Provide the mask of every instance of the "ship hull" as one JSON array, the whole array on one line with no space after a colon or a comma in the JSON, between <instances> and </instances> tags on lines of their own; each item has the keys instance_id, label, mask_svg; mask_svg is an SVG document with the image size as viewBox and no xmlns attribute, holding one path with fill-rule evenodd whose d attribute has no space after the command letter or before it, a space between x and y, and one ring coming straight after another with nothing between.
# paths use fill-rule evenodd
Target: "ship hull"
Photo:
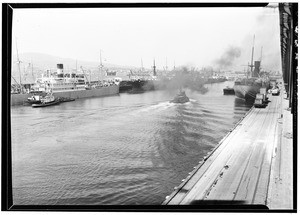
<instances>
[{"instance_id":1,"label":"ship hull","mask_svg":"<svg viewBox=\"0 0 300 215\"><path fill-rule=\"evenodd\" d=\"M65 97L77 99L83 98L98 97L102 97L107 96L114 95L119 93L119 86L117 85L111 85L113 86L104 87L96 89L84 90L74 90L57 92L53 92L54 97ZM11 94L11 106L20 105L22 105L27 101L28 97L32 96L34 94Z\"/></svg>"},{"instance_id":2,"label":"ship hull","mask_svg":"<svg viewBox=\"0 0 300 215\"><path fill-rule=\"evenodd\" d=\"M50 106L54 105L59 104L59 100L53 100L55 101L45 103L33 104L32 105L33 108L37 108Z\"/></svg>"},{"instance_id":3,"label":"ship hull","mask_svg":"<svg viewBox=\"0 0 300 215\"><path fill-rule=\"evenodd\" d=\"M255 85L251 86L247 85L234 85L234 92L236 97L249 101L254 101L257 93L261 92L260 91L261 86L257 86Z\"/></svg>"}]
</instances>

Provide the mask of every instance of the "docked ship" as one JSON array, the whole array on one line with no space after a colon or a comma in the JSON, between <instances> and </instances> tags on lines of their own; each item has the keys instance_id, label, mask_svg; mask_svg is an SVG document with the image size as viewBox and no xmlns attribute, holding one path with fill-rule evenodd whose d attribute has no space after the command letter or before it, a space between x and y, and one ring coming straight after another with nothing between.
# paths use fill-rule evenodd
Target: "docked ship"
<instances>
[{"instance_id":1,"label":"docked ship","mask_svg":"<svg viewBox=\"0 0 300 215\"><path fill-rule=\"evenodd\" d=\"M218 83L227 81L227 78L222 76L213 76L209 78L208 77L207 84L209 84Z\"/></svg>"},{"instance_id":2,"label":"docked ship","mask_svg":"<svg viewBox=\"0 0 300 215\"><path fill-rule=\"evenodd\" d=\"M63 64L57 64L57 72L51 73L51 71L47 69L47 73L45 77L43 74L41 78L37 78L35 84L31 87L32 91L36 91L53 92L53 93L58 92L70 91L79 90L84 90L89 87L88 86L87 82L86 84L84 74L74 73L64 73L63 66Z\"/></svg>"},{"instance_id":3,"label":"docked ship","mask_svg":"<svg viewBox=\"0 0 300 215\"><path fill-rule=\"evenodd\" d=\"M264 87L268 89L269 87L269 82L268 77L261 77L260 74L261 58L260 61L255 61L253 66L254 41L253 40L253 42L251 62L251 64L247 67L250 68L250 75L248 71L247 72L247 77L238 79L234 82L234 90L236 97L243 99L247 101L254 101L256 96L256 94L260 92L260 88ZM254 66L254 71L253 69Z\"/></svg>"},{"instance_id":4,"label":"docked ship","mask_svg":"<svg viewBox=\"0 0 300 215\"><path fill-rule=\"evenodd\" d=\"M129 76L129 80L122 80L120 83L120 92L126 92L135 94L136 93L144 93L142 92L158 89L159 86L157 80L157 75L156 71L155 60L154 61L153 70L153 74L147 71L145 71L143 67L138 71L134 72L130 70Z\"/></svg>"},{"instance_id":5,"label":"docked ship","mask_svg":"<svg viewBox=\"0 0 300 215\"><path fill-rule=\"evenodd\" d=\"M96 97L112 95L119 93L119 85L113 82L104 84L99 82L95 83L91 83L87 81L87 76L83 73L65 73L63 69L63 64L57 64L57 71L53 73L48 69L47 73L45 77L43 74L41 78L37 78L35 84L31 87L31 92L24 94L11 94L11 105L20 105L24 103L30 96L34 95L34 92L48 92L53 93L54 96L59 97L64 97L77 99L82 98Z\"/></svg>"},{"instance_id":6,"label":"docked ship","mask_svg":"<svg viewBox=\"0 0 300 215\"><path fill-rule=\"evenodd\" d=\"M245 78L236 80L234 84L234 89L235 95L239 98L244 99L248 101L255 100L256 94L260 92L260 88L264 87L268 88L268 81L266 80L264 81L263 79L254 77L250 77L252 78Z\"/></svg>"}]
</instances>

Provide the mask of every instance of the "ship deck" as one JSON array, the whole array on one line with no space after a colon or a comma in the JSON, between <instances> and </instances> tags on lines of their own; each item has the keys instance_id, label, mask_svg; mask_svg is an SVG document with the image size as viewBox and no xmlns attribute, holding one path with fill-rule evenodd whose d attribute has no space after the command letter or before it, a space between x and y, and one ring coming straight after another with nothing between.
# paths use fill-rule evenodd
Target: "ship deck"
<instances>
[{"instance_id":1,"label":"ship deck","mask_svg":"<svg viewBox=\"0 0 300 215\"><path fill-rule=\"evenodd\" d=\"M232 131L228 133L208 157L201 161L189 175L178 187L174 188L174 192L162 203L168 205L195 205L213 201L217 202L228 201L232 204L237 203L251 205L257 204L266 206L270 209L293 209L293 152L292 129L292 116L288 109L288 100L285 99L286 95L282 93L281 95L277 96L268 95L270 101L267 107L263 109L252 108L242 120L236 124L236 126Z\"/></svg>"}]
</instances>

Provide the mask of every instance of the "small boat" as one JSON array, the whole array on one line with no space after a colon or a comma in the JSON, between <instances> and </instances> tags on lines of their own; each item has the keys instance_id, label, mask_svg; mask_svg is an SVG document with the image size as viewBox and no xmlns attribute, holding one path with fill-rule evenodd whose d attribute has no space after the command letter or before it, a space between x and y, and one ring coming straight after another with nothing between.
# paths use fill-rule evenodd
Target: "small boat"
<instances>
[{"instance_id":1,"label":"small boat","mask_svg":"<svg viewBox=\"0 0 300 215\"><path fill-rule=\"evenodd\" d=\"M32 93L34 94L28 98L27 101L29 104L37 104L41 103L41 99L48 94L45 92L34 92L36 93Z\"/></svg>"},{"instance_id":2,"label":"small boat","mask_svg":"<svg viewBox=\"0 0 300 215\"><path fill-rule=\"evenodd\" d=\"M44 107L54 105L59 103L60 102L58 98L57 100L52 94L49 94L45 96L46 97L41 98L41 103L33 104L32 103L32 107L36 108L37 107Z\"/></svg>"},{"instance_id":3,"label":"small boat","mask_svg":"<svg viewBox=\"0 0 300 215\"><path fill-rule=\"evenodd\" d=\"M235 92L233 88L229 88L227 85L227 87L223 89L223 94L226 95L235 95Z\"/></svg>"},{"instance_id":4,"label":"small boat","mask_svg":"<svg viewBox=\"0 0 300 215\"><path fill-rule=\"evenodd\" d=\"M190 101L188 97L186 96L185 91L183 91L180 89L179 93L176 95L174 99L169 102L174 103L185 103Z\"/></svg>"}]
</instances>

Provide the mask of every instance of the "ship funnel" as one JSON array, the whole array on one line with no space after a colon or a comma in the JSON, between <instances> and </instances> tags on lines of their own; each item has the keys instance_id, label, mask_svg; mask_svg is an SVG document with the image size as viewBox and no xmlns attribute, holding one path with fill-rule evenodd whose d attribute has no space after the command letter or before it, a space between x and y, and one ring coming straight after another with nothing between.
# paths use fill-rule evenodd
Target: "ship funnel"
<instances>
[{"instance_id":1,"label":"ship funnel","mask_svg":"<svg viewBox=\"0 0 300 215\"><path fill-rule=\"evenodd\" d=\"M260 67L260 63L262 62L258 61L255 61L254 64L254 69L252 77L259 77Z\"/></svg>"},{"instance_id":2,"label":"ship funnel","mask_svg":"<svg viewBox=\"0 0 300 215\"><path fill-rule=\"evenodd\" d=\"M63 64L57 64L57 74L63 74Z\"/></svg>"},{"instance_id":3,"label":"ship funnel","mask_svg":"<svg viewBox=\"0 0 300 215\"><path fill-rule=\"evenodd\" d=\"M50 77L51 75L51 70L47 69L49 70L46 70L47 77Z\"/></svg>"},{"instance_id":4,"label":"ship funnel","mask_svg":"<svg viewBox=\"0 0 300 215\"><path fill-rule=\"evenodd\" d=\"M157 75L156 70L155 59L154 59L153 72L153 76L156 76Z\"/></svg>"}]
</instances>

